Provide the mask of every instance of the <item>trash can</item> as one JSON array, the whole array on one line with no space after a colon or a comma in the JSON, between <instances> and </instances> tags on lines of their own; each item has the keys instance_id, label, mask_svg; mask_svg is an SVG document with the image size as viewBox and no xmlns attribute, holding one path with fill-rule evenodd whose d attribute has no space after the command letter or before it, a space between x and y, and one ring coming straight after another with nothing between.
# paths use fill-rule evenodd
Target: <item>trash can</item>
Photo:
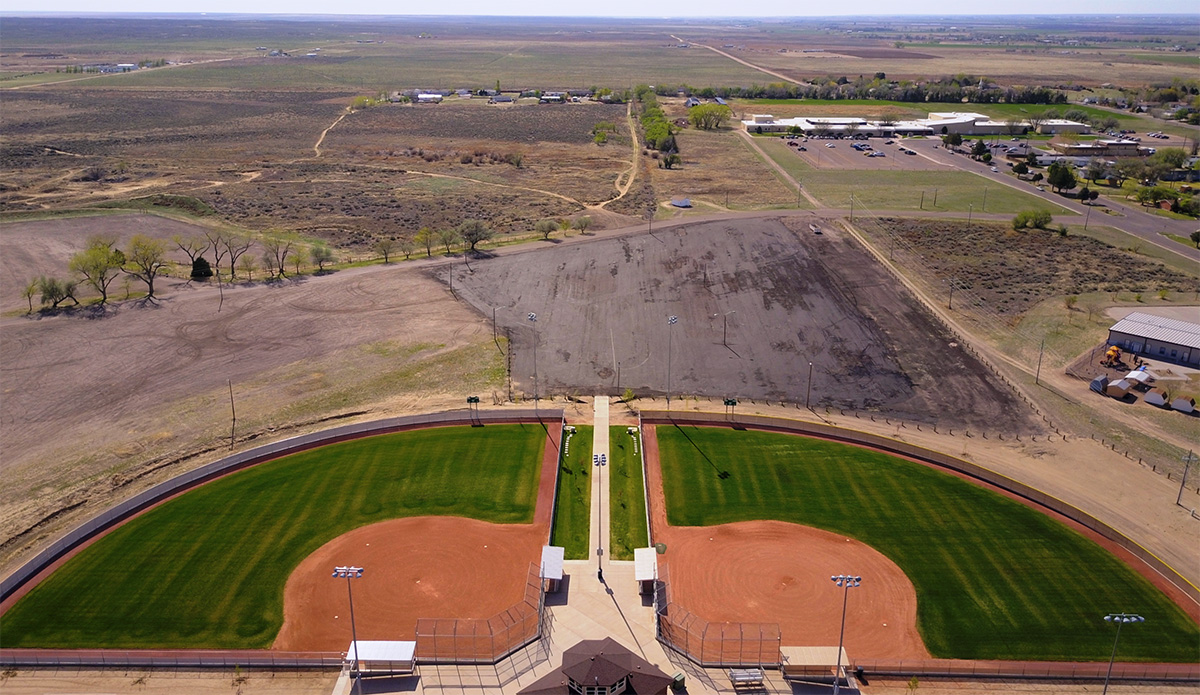
<instances>
[{"instance_id":1,"label":"trash can","mask_svg":"<svg viewBox=\"0 0 1200 695\"><path fill-rule=\"evenodd\" d=\"M674 691L679 692L685 690L685 674L682 672L676 672L673 677L671 687Z\"/></svg>"}]
</instances>

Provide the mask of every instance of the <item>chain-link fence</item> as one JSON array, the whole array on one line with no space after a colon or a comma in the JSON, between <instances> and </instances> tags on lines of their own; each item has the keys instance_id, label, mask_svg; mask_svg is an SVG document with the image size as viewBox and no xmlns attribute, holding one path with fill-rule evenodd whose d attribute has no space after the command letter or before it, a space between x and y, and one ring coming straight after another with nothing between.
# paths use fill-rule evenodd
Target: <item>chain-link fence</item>
<instances>
[{"instance_id":1,"label":"chain-link fence","mask_svg":"<svg viewBox=\"0 0 1200 695\"><path fill-rule=\"evenodd\" d=\"M418 619L416 629L415 659L421 664L494 664L540 637L541 633L544 598L538 565L531 562L522 600L513 606L488 619Z\"/></svg>"}]
</instances>

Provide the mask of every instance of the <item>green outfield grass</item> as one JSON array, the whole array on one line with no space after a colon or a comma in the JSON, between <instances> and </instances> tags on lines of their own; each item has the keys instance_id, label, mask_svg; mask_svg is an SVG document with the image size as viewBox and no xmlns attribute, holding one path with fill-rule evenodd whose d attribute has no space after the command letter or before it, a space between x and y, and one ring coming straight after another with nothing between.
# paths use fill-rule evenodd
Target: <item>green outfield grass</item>
<instances>
[{"instance_id":1,"label":"green outfield grass","mask_svg":"<svg viewBox=\"0 0 1200 695\"><path fill-rule=\"evenodd\" d=\"M557 501L551 538L551 544L565 548L565 560L580 560L589 558L589 529L590 517L593 426L576 426L576 433L570 436L569 453L561 459L558 481Z\"/></svg>"},{"instance_id":2,"label":"green outfield grass","mask_svg":"<svg viewBox=\"0 0 1200 695\"><path fill-rule=\"evenodd\" d=\"M649 543L646 519L645 489L638 440L623 427L611 427L609 432L610 448L608 467L610 486L610 534L611 560L634 560L634 548L647 547Z\"/></svg>"},{"instance_id":3,"label":"green outfield grass","mask_svg":"<svg viewBox=\"0 0 1200 695\"><path fill-rule=\"evenodd\" d=\"M758 519L774 519L825 529L861 540L892 559L914 583L918 599L918 627L931 654L938 658L1107 661L1113 642L1113 630L1101 619L1108 613L1126 611L1143 615L1147 621L1121 634L1121 660L1191 662L1200 655L1200 628L1149 582L1097 544L1045 514L963 480L928 467L858 447L782 434L722 429L659 427L658 432L668 517L671 525L700 526ZM869 590L871 577L864 577L863 590Z\"/></svg>"},{"instance_id":4,"label":"green outfield grass","mask_svg":"<svg viewBox=\"0 0 1200 695\"><path fill-rule=\"evenodd\" d=\"M349 441L286 457L222 478L181 496L125 524L80 553L34 589L2 617L4 647L211 648L268 648L282 625L284 583L295 567L318 547L356 527L395 518L428 515L460 515L497 523L531 523L536 504L545 434L539 425L491 425L482 428L462 427L428 429Z\"/></svg>"}]
</instances>

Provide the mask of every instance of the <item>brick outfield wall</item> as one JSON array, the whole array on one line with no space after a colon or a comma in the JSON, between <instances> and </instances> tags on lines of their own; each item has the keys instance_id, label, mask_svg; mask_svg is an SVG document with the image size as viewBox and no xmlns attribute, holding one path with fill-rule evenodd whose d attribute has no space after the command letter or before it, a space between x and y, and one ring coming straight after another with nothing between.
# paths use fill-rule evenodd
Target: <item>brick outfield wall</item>
<instances>
[{"instance_id":1,"label":"brick outfield wall","mask_svg":"<svg viewBox=\"0 0 1200 695\"><path fill-rule=\"evenodd\" d=\"M165 481L103 512L82 524L52 544L0 582L0 602L22 588L40 572L82 544L106 532L153 505L169 497L235 471L287 455L343 441L413 429L440 426L497 424L529 422L551 422L561 427L565 411L546 409L535 410L524 409L505 411L451 411L385 419L345 425L322 431L298 436L264 445L231 455Z\"/></svg>"},{"instance_id":2,"label":"brick outfield wall","mask_svg":"<svg viewBox=\"0 0 1200 695\"><path fill-rule=\"evenodd\" d=\"M861 445L925 462L940 467L956 471L998 487L1077 522L1126 550L1147 564L1195 602L1200 603L1200 590L1154 554L1109 525L1049 494L967 461L942 453L879 435L821 424L750 415L723 416L715 413L647 411L640 414L641 420L649 424L683 424L724 427L735 426L813 436Z\"/></svg>"}]
</instances>

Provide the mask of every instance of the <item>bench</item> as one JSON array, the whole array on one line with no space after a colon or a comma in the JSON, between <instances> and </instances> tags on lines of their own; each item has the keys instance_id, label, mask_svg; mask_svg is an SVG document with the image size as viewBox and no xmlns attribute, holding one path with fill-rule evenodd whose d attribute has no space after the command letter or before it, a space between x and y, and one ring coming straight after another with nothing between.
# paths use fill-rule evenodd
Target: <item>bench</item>
<instances>
[{"instance_id":1,"label":"bench","mask_svg":"<svg viewBox=\"0 0 1200 695\"><path fill-rule=\"evenodd\" d=\"M753 668L755 669L730 669L728 673L731 682L734 687L754 685L759 686L763 686L764 676L762 669Z\"/></svg>"}]
</instances>

